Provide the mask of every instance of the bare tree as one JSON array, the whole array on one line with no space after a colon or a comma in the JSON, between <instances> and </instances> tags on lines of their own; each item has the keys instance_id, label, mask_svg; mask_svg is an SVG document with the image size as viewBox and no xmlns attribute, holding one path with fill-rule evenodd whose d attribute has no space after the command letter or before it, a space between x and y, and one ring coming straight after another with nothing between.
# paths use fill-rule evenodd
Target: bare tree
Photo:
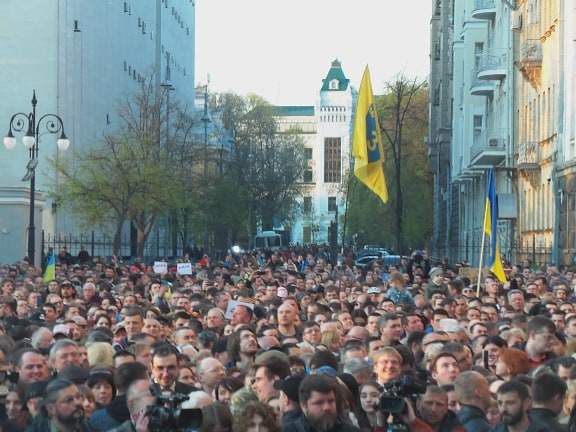
<instances>
[{"instance_id":1,"label":"bare tree","mask_svg":"<svg viewBox=\"0 0 576 432\"><path fill-rule=\"evenodd\" d=\"M402 173L404 129L408 120L414 120L423 115L414 103L414 99L422 89L426 87L426 82L415 79L411 80L400 74L396 79L385 84L385 94L381 101L379 109L380 124L389 146L393 161L395 190L395 231L397 252L403 252L403 229L404 199L402 187Z\"/></svg>"}]
</instances>

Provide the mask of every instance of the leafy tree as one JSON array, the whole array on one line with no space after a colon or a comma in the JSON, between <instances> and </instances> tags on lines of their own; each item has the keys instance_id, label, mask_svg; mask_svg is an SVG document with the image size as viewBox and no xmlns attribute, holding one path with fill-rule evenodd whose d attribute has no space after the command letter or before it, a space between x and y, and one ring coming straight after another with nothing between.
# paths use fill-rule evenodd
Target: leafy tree
<instances>
[{"instance_id":1,"label":"leafy tree","mask_svg":"<svg viewBox=\"0 0 576 432\"><path fill-rule=\"evenodd\" d=\"M169 134L163 140L161 133L170 112L176 108L166 106L165 98L158 94L151 80L141 84L138 92L121 103L118 113L122 124L116 132L104 136L100 142L77 151L72 158L53 162L59 176L58 186L53 187L52 194L76 213L85 224L96 224L102 226L112 226L114 231L114 252L118 254L120 247L120 237L125 222L131 221L137 229L137 254L142 257L147 239L158 218L175 205L176 200L182 193L182 184L179 180L174 169L174 156L180 153L176 146L170 145Z\"/></svg>"},{"instance_id":2,"label":"leafy tree","mask_svg":"<svg viewBox=\"0 0 576 432\"><path fill-rule=\"evenodd\" d=\"M248 235L252 238L259 223L263 230L272 229L276 222L289 223L295 209L296 199L301 193L299 186L306 166L303 141L296 131L280 131L274 113L274 108L261 98L253 95L244 98L233 94L222 94L213 102L222 110L224 125L234 132L235 142L229 166L233 178L237 179L237 188L242 191L248 211L247 217Z\"/></svg>"}]
</instances>

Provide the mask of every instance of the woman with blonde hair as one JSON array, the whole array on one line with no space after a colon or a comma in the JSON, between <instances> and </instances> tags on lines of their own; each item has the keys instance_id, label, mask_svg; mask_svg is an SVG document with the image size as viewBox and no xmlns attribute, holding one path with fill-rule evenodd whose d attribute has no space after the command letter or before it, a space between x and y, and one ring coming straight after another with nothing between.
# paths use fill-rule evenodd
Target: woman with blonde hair
<instances>
[{"instance_id":1,"label":"woman with blonde hair","mask_svg":"<svg viewBox=\"0 0 576 432\"><path fill-rule=\"evenodd\" d=\"M100 368L114 368L114 362L113 357L115 352L113 348L109 343L105 342L94 342L89 345L87 349L88 353L88 363L91 368L96 366Z\"/></svg>"},{"instance_id":2,"label":"woman with blonde hair","mask_svg":"<svg viewBox=\"0 0 576 432\"><path fill-rule=\"evenodd\" d=\"M567 384L567 391L564 399L562 411L559 417L559 423L564 425L568 425L576 402L576 381L571 380Z\"/></svg>"},{"instance_id":3,"label":"woman with blonde hair","mask_svg":"<svg viewBox=\"0 0 576 432\"><path fill-rule=\"evenodd\" d=\"M335 330L327 330L322 333L321 340L321 344L326 346L330 352L334 353L338 353L340 349L341 345L341 340L339 332Z\"/></svg>"}]
</instances>

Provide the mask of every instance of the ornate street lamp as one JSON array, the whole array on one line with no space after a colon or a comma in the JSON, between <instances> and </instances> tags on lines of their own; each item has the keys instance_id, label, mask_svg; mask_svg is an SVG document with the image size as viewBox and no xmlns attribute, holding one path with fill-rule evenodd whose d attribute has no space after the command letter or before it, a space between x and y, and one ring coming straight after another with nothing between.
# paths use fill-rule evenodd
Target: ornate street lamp
<instances>
[{"instance_id":1,"label":"ornate street lamp","mask_svg":"<svg viewBox=\"0 0 576 432\"><path fill-rule=\"evenodd\" d=\"M35 265L35 225L34 221L35 195L35 170L38 163L40 129L42 128L47 133L59 135L57 142L58 149L64 151L68 149L70 145L70 141L66 136L64 130L64 125L62 120L57 114L45 114L36 121L36 113L37 99L34 89L32 100L32 112L28 114L20 112L12 115L9 125L9 130L3 141L5 147L9 150L15 149L16 143L15 133L26 131L22 139L22 143L29 152L30 161L27 165L27 173L23 179L24 182L30 180L30 201L28 235L28 258L31 265Z\"/></svg>"}]
</instances>

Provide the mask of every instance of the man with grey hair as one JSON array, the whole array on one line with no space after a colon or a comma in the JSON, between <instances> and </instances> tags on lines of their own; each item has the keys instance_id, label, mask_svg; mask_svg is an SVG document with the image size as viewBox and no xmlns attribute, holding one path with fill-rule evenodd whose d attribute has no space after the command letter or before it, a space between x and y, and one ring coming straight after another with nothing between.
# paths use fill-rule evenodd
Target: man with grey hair
<instances>
[{"instance_id":1,"label":"man with grey hair","mask_svg":"<svg viewBox=\"0 0 576 432\"><path fill-rule=\"evenodd\" d=\"M56 373L58 373L67 366L72 365L80 367L81 365L81 360L78 345L73 341L69 339L61 339L54 344L50 350L49 360L52 368Z\"/></svg>"},{"instance_id":2,"label":"man with grey hair","mask_svg":"<svg viewBox=\"0 0 576 432\"><path fill-rule=\"evenodd\" d=\"M347 373L353 376L356 380L359 386L360 386L373 380L373 365L371 361L364 358L351 358L345 362L343 368L343 373Z\"/></svg>"},{"instance_id":3,"label":"man with grey hair","mask_svg":"<svg viewBox=\"0 0 576 432\"><path fill-rule=\"evenodd\" d=\"M48 328L44 327L40 327L32 334L31 339L31 343L32 347L41 351L47 353L49 348L50 348L54 341L53 334Z\"/></svg>"},{"instance_id":4,"label":"man with grey hair","mask_svg":"<svg viewBox=\"0 0 576 432\"><path fill-rule=\"evenodd\" d=\"M88 308L94 305L100 305L100 300L96 288L95 284L91 282L86 282L82 288L82 299L87 308Z\"/></svg>"},{"instance_id":5,"label":"man with grey hair","mask_svg":"<svg viewBox=\"0 0 576 432\"><path fill-rule=\"evenodd\" d=\"M207 393L211 395L217 385L226 375L226 369L222 363L217 359L210 356L199 361L197 367L197 373L202 389Z\"/></svg>"},{"instance_id":6,"label":"man with grey hair","mask_svg":"<svg viewBox=\"0 0 576 432\"><path fill-rule=\"evenodd\" d=\"M116 428L110 430L110 432L123 432L136 431L141 432L148 431L149 419L147 415L147 407L156 404L156 397L150 392L150 382L147 380L141 379L133 382L128 388L126 395L126 402L130 416L130 419L126 421Z\"/></svg>"}]
</instances>

